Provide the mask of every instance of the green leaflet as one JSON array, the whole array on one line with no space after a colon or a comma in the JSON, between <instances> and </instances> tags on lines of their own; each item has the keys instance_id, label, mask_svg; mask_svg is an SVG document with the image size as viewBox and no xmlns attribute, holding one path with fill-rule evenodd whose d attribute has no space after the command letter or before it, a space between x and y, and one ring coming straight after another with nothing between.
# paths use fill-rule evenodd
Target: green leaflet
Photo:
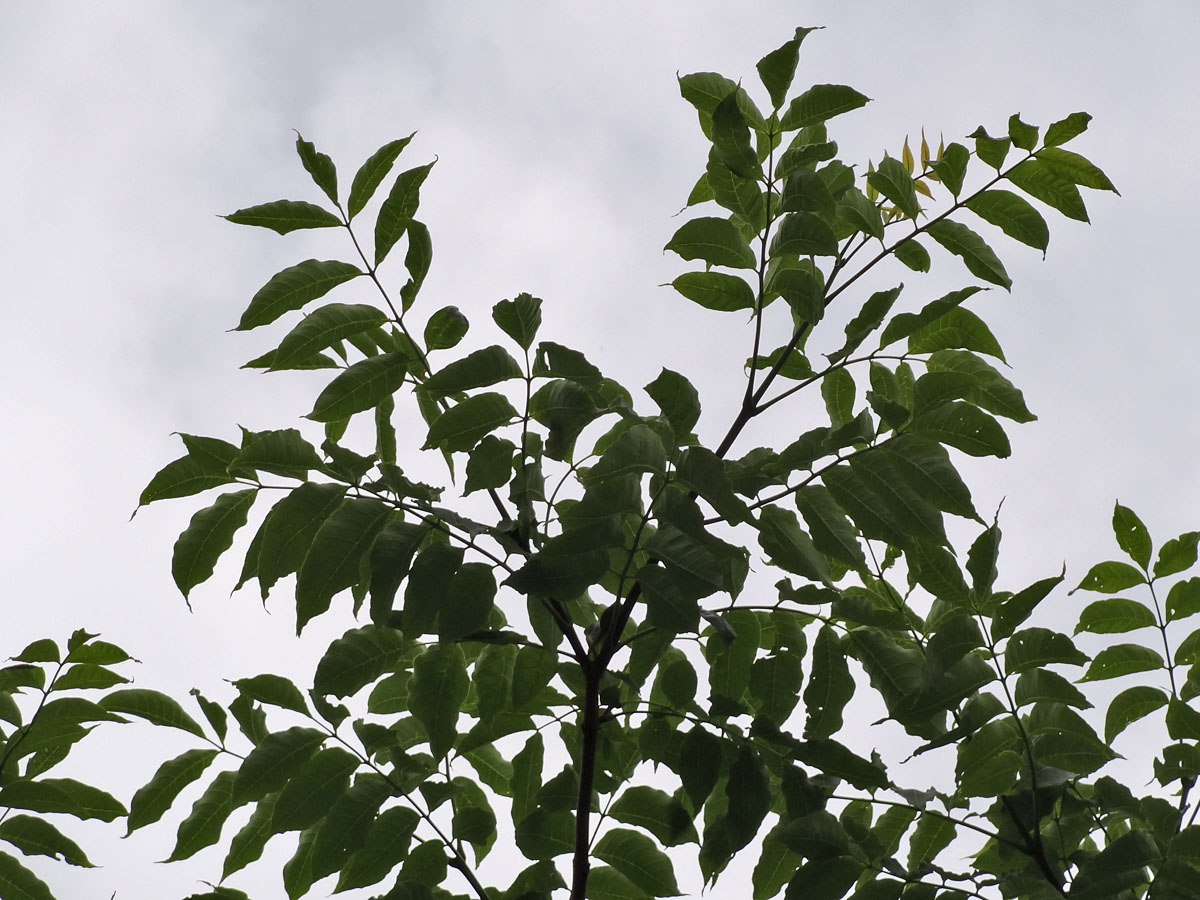
<instances>
[{"instance_id":1,"label":"green leaflet","mask_svg":"<svg viewBox=\"0 0 1200 900\"><path fill-rule=\"evenodd\" d=\"M418 657L414 667L414 676L410 685L409 708L425 728L431 752L436 760L444 757L454 741L459 711L467 696L469 682L462 650L458 645L439 644Z\"/></svg>"},{"instance_id":2,"label":"green leaflet","mask_svg":"<svg viewBox=\"0 0 1200 900\"><path fill-rule=\"evenodd\" d=\"M949 219L943 219L930 223L925 232L952 254L960 257L970 272L985 281L1010 289L1012 282L999 259L982 238L966 226Z\"/></svg>"},{"instance_id":3,"label":"green leaflet","mask_svg":"<svg viewBox=\"0 0 1200 900\"><path fill-rule=\"evenodd\" d=\"M371 199L375 191L390 171L392 166L399 155L415 135L415 132L407 137L389 142L374 153L357 171L352 182L348 203L348 214L351 219L356 216Z\"/></svg>"},{"instance_id":4,"label":"green leaflet","mask_svg":"<svg viewBox=\"0 0 1200 900\"><path fill-rule=\"evenodd\" d=\"M388 196L381 205L376 222L374 235L375 239L374 264L378 266L407 229L418 207L420 188L435 163L430 163L403 172L397 178Z\"/></svg>"},{"instance_id":5,"label":"green leaflet","mask_svg":"<svg viewBox=\"0 0 1200 900\"><path fill-rule=\"evenodd\" d=\"M234 534L246 521L249 509L257 495L257 488L224 494L218 498L213 505L196 513L175 543L172 559L172 574L176 584L186 599L192 588L206 580L212 575L217 560L232 544Z\"/></svg>"},{"instance_id":6,"label":"green leaflet","mask_svg":"<svg viewBox=\"0 0 1200 900\"><path fill-rule=\"evenodd\" d=\"M757 261L755 254L733 224L724 219L712 218L696 218L680 227L664 249L676 252L685 260L702 260L710 264L738 268L754 268Z\"/></svg>"},{"instance_id":7,"label":"green leaflet","mask_svg":"<svg viewBox=\"0 0 1200 900\"><path fill-rule=\"evenodd\" d=\"M271 323L287 312L299 309L309 302L326 294L335 287L363 274L357 266L346 262L310 259L285 269L275 275L255 294L237 326L237 330L248 330Z\"/></svg>"},{"instance_id":8,"label":"green leaflet","mask_svg":"<svg viewBox=\"0 0 1200 900\"><path fill-rule=\"evenodd\" d=\"M786 131L808 126L826 121L831 118L864 106L871 99L846 85L819 84L812 87L799 96L792 100L780 123L780 127Z\"/></svg>"},{"instance_id":9,"label":"green leaflet","mask_svg":"<svg viewBox=\"0 0 1200 900\"><path fill-rule=\"evenodd\" d=\"M303 201L280 200L241 209L225 216L226 220L234 223L268 228L282 235L295 230L317 228L335 227L343 224L336 215L316 205Z\"/></svg>"}]
</instances>

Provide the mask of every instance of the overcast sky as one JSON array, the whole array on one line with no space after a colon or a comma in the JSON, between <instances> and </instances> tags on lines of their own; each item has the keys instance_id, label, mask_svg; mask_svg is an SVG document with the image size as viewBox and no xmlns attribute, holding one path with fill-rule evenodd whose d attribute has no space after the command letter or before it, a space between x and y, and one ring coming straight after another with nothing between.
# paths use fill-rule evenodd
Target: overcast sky
<instances>
[{"instance_id":1,"label":"overcast sky","mask_svg":"<svg viewBox=\"0 0 1200 900\"><path fill-rule=\"evenodd\" d=\"M658 287L689 267L662 249L708 152L692 109L679 98L675 74L711 69L755 85L754 63L802 24L829 26L805 42L796 84L849 83L875 100L833 127L847 162L897 154L906 134L961 139L981 124L1000 134L1012 112L1040 126L1080 109L1096 118L1074 147L1104 168L1124 196L1089 194L1090 228L1047 211L1052 234L1048 257L1003 239L995 243L1015 284L974 304L995 329L1039 422L1012 428L1014 459L968 467L980 510L1004 500L1002 578L1015 589L1068 563L1070 581L1116 550L1107 524L1115 497L1139 511L1158 541L1200 526L1195 275L1200 127L1200 7L1192 0L1141 4L1012 0L1003 3L683 2L543 3L215 2L5 3L0 13L0 254L5 274L1 464L7 479L1 525L6 603L1 655L83 625L120 643L142 660L137 682L182 694L194 684L221 695L221 680L271 670L307 674L329 631L296 643L285 602L266 615L250 594L228 597L235 575L226 569L194 593L191 615L170 581L170 546L199 501L173 501L128 519L142 486L180 450L174 430L233 438L237 427L290 427L307 409L321 381L237 370L282 332L227 333L256 289L275 271L310 255L330 259L347 252L336 233L277 236L228 224L216 215L276 198L319 199L293 152L295 128L333 157L347 186L358 164L385 141L419 130L403 162L439 160L421 195L436 254L421 300L431 309L453 302L481 327L493 302L526 290L546 299L545 336L581 348L608 373L636 389L666 365L692 377L707 398L701 436L716 441L730 420L749 334ZM169 852L174 824L93 855L108 866L83 878L48 875L64 897L172 898L201 888L192 878L220 870L215 853L193 868L148 865ZM125 801L155 763L188 743L144 744L148 729L131 726L109 747L137 763L93 773ZM970 280L954 259L937 257L931 278L907 277L909 302L919 304ZM276 874L263 870L238 883L260 900L283 896Z\"/></svg>"}]
</instances>

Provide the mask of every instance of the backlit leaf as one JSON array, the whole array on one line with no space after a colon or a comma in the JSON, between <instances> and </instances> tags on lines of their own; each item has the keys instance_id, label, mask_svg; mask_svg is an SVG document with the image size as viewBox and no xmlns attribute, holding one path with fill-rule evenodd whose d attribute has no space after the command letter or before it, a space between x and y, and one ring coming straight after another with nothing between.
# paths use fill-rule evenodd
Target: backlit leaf
<instances>
[{"instance_id":1,"label":"backlit leaf","mask_svg":"<svg viewBox=\"0 0 1200 900\"><path fill-rule=\"evenodd\" d=\"M356 216L369 201L380 184L390 171L396 159L415 134L389 142L378 150L359 168L352 182L348 203L348 214L350 218Z\"/></svg>"},{"instance_id":2,"label":"backlit leaf","mask_svg":"<svg viewBox=\"0 0 1200 900\"><path fill-rule=\"evenodd\" d=\"M1009 289L1012 282L999 259L982 238L966 226L949 219L940 219L927 225L926 232L947 250L953 254L960 257L970 272L985 281Z\"/></svg>"},{"instance_id":3,"label":"backlit leaf","mask_svg":"<svg viewBox=\"0 0 1200 900\"><path fill-rule=\"evenodd\" d=\"M407 372L408 356L400 352L391 352L361 360L337 375L325 388L318 397L308 418L320 422L333 422L345 419L357 413L375 406L400 389Z\"/></svg>"},{"instance_id":4,"label":"backlit leaf","mask_svg":"<svg viewBox=\"0 0 1200 900\"><path fill-rule=\"evenodd\" d=\"M172 560L172 574L175 582L186 599L192 589L212 575L218 558L231 546L234 534L246 521L249 510L257 494L257 488L224 494L217 499L213 505L194 514L187 527L175 543Z\"/></svg>"},{"instance_id":5,"label":"backlit leaf","mask_svg":"<svg viewBox=\"0 0 1200 900\"><path fill-rule=\"evenodd\" d=\"M686 260L700 259L710 264L739 268L755 268L757 261L755 254L734 225L725 219L702 217L690 221L679 228L664 249L672 250Z\"/></svg>"},{"instance_id":6,"label":"backlit leaf","mask_svg":"<svg viewBox=\"0 0 1200 900\"><path fill-rule=\"evenodd\" d=\"M920 209L911 175L900 161L886 156L880 163L876 171L870 173L867 179L869 184L904 213L909 219L916 219L920 213Z\"/></svg>"},{"instance_id":7,"label":"backlit leaf","mask_svg":"<svg viewBox=\"0 0 1200 900\"><path fill-rule=\"evenodd\" d=\"M420 188L433 166L433 162L400 173L389 194L380 207L375 227L375 245L374 264L378 266L405 232L418 207Z\"/></svg>"},{"instance_id":8,"label":"backlit leaf","mask_svg":"<svg viewBox=\"0 0 1200 900\"><path fill-rule=\"evenodd\" d=\"M314 537L298 573L296 591L297 633L314 617L326 611L333 595L360 582L363 560L391 514L391 508L374 498L349 498L337 507L321 524Z\"/></svg>"},{"instance_id":9,"label":"backlit leaf","mask_svg":"<svg viewBox=\"0 0 1200 900\"><path fill-rule=\"evenodd\" d=\"M357 266L345 262L310 259L284 269L275 275L254 295L249 306L243 314L236 330L248 330L271 323L287 312L299 309L309 302L326 294L335 287L363 274Z\"/></svg>"},{"instance_id":10,"label":"backlit leaf","mask_svg":"<svg viewBox=\"0 0 1200 900\"><path fill-rule=\"evenodd\" d=\"M846 85L826 84L819 84L812 87L791 101L787 110L781 119L780 126L784 131L792 130L824 122L831 118L864 106L871 99Z\"/></svg>"},{"instance_id":11,"label":"backlit leaf","mask_svg":"<svg viewBox=\"0 0 1200 900\"><path fill-rule=\"evenodd\" d=\"M1036 249L1046 251L1049 239L1049 229L1040 213L1023 198L1009 191L994 189L980 192L967 201L966 207L986 221L1000 228L1010 237Z\"/></svg>"},{"instance_id":12,"label":"backlit leaf","mask_svg":"<svg viewBox=\"0 0 1200 900\"><path fill-rule=\"evenodd\" d=\"M507 380L522 377L523 370L507 350L496 344L473 352L465 357L450 363L430 376L425 383L425 389L436 397L491 385Z\"/></svg>"},{"instance_id":13,"label":"backlit leaf","mask_svg":"<svg viewBox=\"0 0 1200 900\"><path fill-rule=\"evenodd\" d=\"M517 413L505 396L494 391L471 396L442 413L431 425L425 445L425 449L439 447L447 451L470 451L481 438L517 418Z\"/></svg>"},{"instance_id":14,"label":"backlit leaf","mask_svg":"<svg viewBox=\"0 0 1200 900\"><path fill-rule=\"evenodd\" d=\"M1012 184L1070 218L1085 222L1089 221L1085 206L1078 188L1073 181L1062 175L1049 165L1035 158L1020 163L1009 172L1007 177Z\"/></svg>"},{"instance_id":15,"label":"backlit leaf","mask_svg":"<svg viewBox=\"0 0 1200 900\"><path fill-rule=\"evenodd\" d=\"M607 832L602 836L593 849L594 856L610 865L648 893L656 897L677 896L679 892L670 858L660 850L650 838L629 829L618 828Z\"/></svg>"},{"instance_id":16,"label":"backlit leaf","mask_svg":"<svg viewBox=\"0 0 1200 900\"><path fill-rule=\"evenodd\" d=\"M6 807L44 813L64 813L80 819L98 819L108 822L127 814L124 806L109 794L99 789L72 779L43 778L38 780L21 779L11 780L0 789L0 807Z\"/></svg>"},{"instance_id":17,"label":"backlit leaf","mask_svg":"<svg viewBox=\"0 0 1200 900\"><path fill-rule=\"evenodd\" d=\"M334 227L341 225L341 220L333 213L317 205L304 201L280 200L241 209L225 216L226 220L234 223L268 228L282 235L297 230L304 229Z\"/></svg>"},{"instance_id":18,"label":"backlit leaf","mask_svg":"<svg viewBox=\"0 0 1200 900\"><path fill-rule=\"evenodd\" d=\"M458 645L439 644L422 654L415 663L413 679L410 683L409 705L412 712L424 726L428 736L431 752L435 759L440 759L446 755L454 741L459 711L467 696L469 684L462 648Z\"/></svg>"},{"instance_id":19,"label":"backlit leaf","mask_svg":"<svg viewBox=\"0 0 1200 900\"><path fill-rule=\"evenodd\" d=\"M1161 689L1147 685L1136 685L1123 691L1110 701L1105 718L1105 741L1110 744L1125 728L1154 711L1166 705L1169 698Z\"/></svg>"}]
</instances>

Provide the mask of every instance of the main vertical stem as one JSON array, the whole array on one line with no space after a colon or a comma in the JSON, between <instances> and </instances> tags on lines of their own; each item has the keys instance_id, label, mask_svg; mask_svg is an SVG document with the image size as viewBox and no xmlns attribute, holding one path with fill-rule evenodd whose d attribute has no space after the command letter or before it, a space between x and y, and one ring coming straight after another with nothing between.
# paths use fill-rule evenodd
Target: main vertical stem
<instances>
[{"instance_id":1,"label":"main vertical stem","mask_svg":"<svg viewBox=\"0 0 1200 900\"><path fill-rule=\"evenodd\" d=\"M580 662L585 681L581 726L581 747L578 796L576 814L571 900L585 900L587 884L590 868L590 819L596 762L599 722L599 682L604 670L604 665L594 659Z\"/></svg>"}]
</instances>

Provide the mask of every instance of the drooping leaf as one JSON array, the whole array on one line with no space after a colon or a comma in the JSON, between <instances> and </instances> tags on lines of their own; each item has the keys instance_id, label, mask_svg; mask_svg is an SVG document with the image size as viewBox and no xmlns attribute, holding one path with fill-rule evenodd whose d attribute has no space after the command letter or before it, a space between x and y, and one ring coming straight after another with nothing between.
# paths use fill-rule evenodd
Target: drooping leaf
<instances>
[{"instance_id":1,"label":"drooping leaf","mask_svg":"<svg viewBox=\"0 0 1200 900\"><path fill-rule=\"evenodd\" d=\"M400 352L391 352L361 360L340 373L328 384L318 397L308 417L315 421L328 423L343 420L359 412L372 408L400 389L407 371L408 356Z\"/></svg>"},{"instance_id":2,"label":"drooping leaf","mask_svg":"<svg viewBox=\"0 0 1200 900\"><path fill-rule=\"evenodd\" d=\"M323 296L335 287L363 274L357 266L345 262L310 259L282 270L271 278L253 297L249 306L243 314L236 330L248 330L271 323L287 312L299 309L309 302Z\"/></svg>"},{"instance_id":3,"label":"drooping leaf","mask_svg":"<svg viewBox=\"0 0 1200 900\"><path fill-rule=\"evenodd\" d=\"M530 348L541 324L541 300L526 293L522 293L512 300L503 300L494 305L492 312L493 319L500 328L520 346L526 351Z\"/></svg>"},{"instance_id":4,"label":"drooping leaf","mask_svg":"<svg viewBox=\"0 0 1200 900\"><path fill-rule=\"evenodd\" d=\"M297 368L303 361L313 358L321 351L344 339L380 325L387 321L386 315L376 307L362 304L330 303L313 311L286 335L272 356L268 369L272 371Z\"/></svg>"},{"instance_id":5,"label":"drooping leaf","mask_svg":"<svg viewBox=\"0 0 1200 900\"><path fill-rule=\"evenodd\" d=\"M53 825L44 819L25 815L14 815L6 818L0 825L0 839L9 843L21 850L26 856L39 855L61 860L71 865L89 868L93 866L82 849L73 841L65 836ZM4 884L0 875L0 887Z\"/></svg>"},{"instance_id":6,"label":"drooping leaf","mask_svg":"<svg viewBox=\"0 0 1200 900\"><path fill-rule=\"evenodd\" d=\"M714 152L724 165L738 177L748 179L760 178L762 173L755 149L752 145L750 129L740 109L738 90L734 90L721 100L712 110L712 139Z\"/></svg>"},{"instance_id":7,"label":"drooping leaf","mask_svg":"<svg viewBox=\"0 0 1200 900\"><path fill-rule=\"evenodd\" d=\"M1012 282L999 259L982 238L966 226L949 219L940 219L927 225L926 232L947 250L962 259L970 272L985 281L1010 289Z\"/></svg>"},{"instance_id":8,"label":"drooping leaf","mask_svg":"<svg viewBox=\"0 0 1200 900\"><path fill-rule=\"evenodd\" d=\"M350 498L341 503L321 524L314 536L298 572L296 589L297 633L314 617L326 611L335 594L358 583L361 579L362 565L375 539L391 516L391 508L374 498Z\"/></svg>"},{"instance_id":9,"label":"drooping leaf","mask_svg":"<svg viewBox=\"0 0 1200 900\"><path fill-rule=\"evenodd\" d=\"M47 885L15 858L6 853L0 852L0 890L3 896L12 900L55 900Z\"/></svg>"},{"instance_id":10,"label":"drooping leaf","mask_svg":"<svg viewBox=\"0 0 1200 900\"><path fill-rule=\"evenodd\" d=\"M1161 689L1148 685L1136 685L1124 690L1110 701L1105 718L1105 741L1110 744L1128 726L1167 704L1169 698Z\"/></svg>"},{"instance_id":11,"label":"drooping leaf","mask_svg":"<svg viewBox=\"0 0 1200 900\"><path fill-rule=\"evenodd\" d=\"M172 574L176 584L186 599L192 588L206 580L212 575L218 558L231 546L234 534L246 522L249 510L257 494L257 488L222 494L211 506L194 514L174 546L172 561Z\"/></svg>"},{"instance_id":12,"label":"drooping leaf","mask_svg":"<svg viewBox=\"0 0 1200 900\"><path fill-rule=\"evenodd\" d=\"M1085 205L1076 184L1046 163L1034 158L1020 163L1007 174L1010 182L1028 194L1050 206L1069 218L1085 222L1089 221Z\"/></svg>"},{"instance_id":13,"label":"drooping leaf","mask_svg":"<svg viewBox=\"0 0 1200 900\"><path fill-rule=\"evenodd\" d=\"M414 667L414 676L410 684L409 705L412 712L424 726L428 736L431 752L435 759L443 759L453 743L460 709L467 696L469 684L462 648L455 644L439 644L418 657Z\"/></svg>"},{"instance_id":14,"label":"drooping leaf","mask_svg":"<svg viewBox=\"0 0 1200 900\"><path fill-rule=\"evenodd\" d=\"M110 692L101 699L100 705L105 711L136 716L157 725L171 727L186 731L198 737L205 737L203 730L197 722L185 712L178 702L169 696L156 690L141 688L129 688Z\"/></svg>"},{"instance_id":15,"label":"drooping leaf","mask_svg":"<svg viewBox=\"0 0 1200 900\"><path fill-rule=\"evenodd\" d=\"M374 262L376 266L382 263L392 248L405 232L418 207L420 188L433 166L433 162L400 173L389 194L380 207L375 226L375 245Z\"/></svg>"},{"instance_id":16,"label":"drooping leaf","mask_svg":"<svg viewBox=\"0 0 1200 900\"><path fill-rule=\"evenodd\" d=\"M861 232L879 240L884 238L884 224L878 206L856 188L851 187L838 198L837 215L839 222L845 222L849 227L849 233Z\"/></svg>"},{"instance_id":17,"label":"drooping leaf","mask_svg":"<svg viewBox=\"0 0 1200 900\"><path fill-rule=\"evenodd\" d=\"M626 876L629 880L654 897L676 896L679 892L670 858L660 850L651 839L630 829L617 828L605 833L593 848L593 855Z\"/></svg>"},{"instance_id":18,"label":"drooping leaf","mask_svg":"<svg viewBox=\"0 0 1200 900\"><path fill-rule=\"evenodd\" d=\"M44 778L36 780L24 779L9 780L0 790L0 806L43 813L63 813L81 819L99 819L107 823L127 814L125 807L107 792L73 779Z\"/></svg>"},{"instance_id":19,"label":"drooping leaf","mask_svg":"<svg viewBox=\"0 0 1200 900\"><path fill-rule=\"evenodd\" d=\"M1002 229L1008 236L1025 244L1045 252L1049 239L1049 229L1040 213L1023 198L1009 191L994 189L980 192L967 201L966 207L986 221Z\"/></svg>"},{"instance_id":20,"label":"drooping leaf","mask_svg":"<svg viewBox=\"0 0 1200 900\"><path fill-rule=\"evenodd\" d=\"M800 46L806 35L817 29L800 27L796 29L794 37L775 50L763 57L756 65L760 80L768 92L774 109L778 110L783 104L794 77L798 61Z\"/></svg>"},{"instance_id":21,"label":"drooping leaf","mask_svg":"<svg viewBox=\"0 0 1200 900\"><path fill-rule=\"evenodd\" d=\"M771 242L770 253L772 257L783 256L835 256L838 251L837 237L828 224L820 217L812 213L794 212L786 215L780 223Z\"/></svg>"},{"instance_id":22,"label":"drooping leaf","mask_svg":"<svg viewBox=\"0 0 1200 900\"><path fill-rule=\"evenodd\" d=\"M335 227L342 224L341 220L333 213L317 205L304 201L279 200L240 209L223 217L227 220L234 223L268 228L282 235L300 229Z\"/></svg>"},{"instance_id":23,"label":"drooping leaf","mask_svg":"<svg viewBox=\"0 0 1200 900\"><path fill-rule=\"evenodd\" d=\"M1003 429L994 418L971 404L957 401L943 404L912 419L910 431L925 437L956 448L971 456L994 456L1006 459L1011 453L1011 446Z\"/></svg>"},{"instance_id":24,"label":"drooping leaf","mask_svg":"<svg viewBox=\"0 0 1200 900\"><path fill-rule=\"evenodd\" d=\"M299 570L318 530L343 502L347 486L327 483L306 483L298 487L277 503L264 522L256 563L256 571L264 598L278 579Z\"/></svg>"}]
</instances>

